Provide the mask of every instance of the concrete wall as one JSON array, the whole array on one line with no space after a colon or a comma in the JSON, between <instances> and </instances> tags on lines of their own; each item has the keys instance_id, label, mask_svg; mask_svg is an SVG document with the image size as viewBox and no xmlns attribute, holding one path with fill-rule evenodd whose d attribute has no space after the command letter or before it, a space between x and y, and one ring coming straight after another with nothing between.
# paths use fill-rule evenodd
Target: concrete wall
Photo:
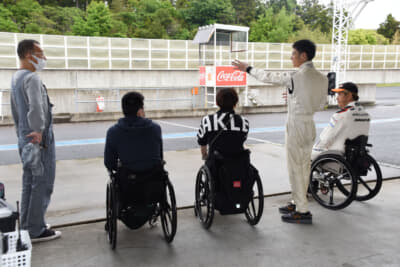
<instances>
[{"instance_id":1,"label":"concrete wall","mask_svg":"<svg viewBox=\"0 0 400 267\"><path fill-rule=\"evenodd\" d=\"M190 89L198 84L198 70L47 70L40 73L43 81L47 86L51 100L55 105L54 114L68 113L75 114L96 112L96 105L95 100L97 96L103 96L107 102L105 104L105 111L110 112L120 111L120 105L119 100L124 93L133 89L140 91L145 95L146 100L145 104L147 110L163 110L204 108L204 90L199 90L199 95L192 96ZM358 70L347 72L347 79L359 83L361 102L375 102L376 83L389 83L400 82L400 70ZM249 88L248 97L250 106L277 106L284 105L282 94L286 88L279 86L273 86L259 82L250 76L248 82ZM0 70L0 89L9 89L11 77L16 70ZM9 105L4 105L10 101L8 92L3 92L2 116L10 115ZM240 99L239 105L244 105L245 101L244 88L238 88ZM88 88L92 90L83 90ZM169 88L164 90L160 88ZM155 101L157 99L162 101Z\"/></svg>"}]
</instances>

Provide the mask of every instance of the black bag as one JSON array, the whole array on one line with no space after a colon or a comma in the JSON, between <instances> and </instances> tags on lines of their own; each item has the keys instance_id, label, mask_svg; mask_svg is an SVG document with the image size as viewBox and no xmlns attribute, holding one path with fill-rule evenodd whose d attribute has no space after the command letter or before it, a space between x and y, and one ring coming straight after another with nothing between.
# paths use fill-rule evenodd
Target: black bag
<instances>
[{"instance_id":1,"label":"black bag","mask_svg":"<svg viewBox=\"0 0 400 267\"><path fill-rule=\"evenodd\" d=\"M352 140L348 139L345 142L345 152L346 158L349 163L359 176L363 176L367 175L371 163L368 158L368 152L365 147L372 145L367 144L368 138L369 137L361 135L356 138Z\"/></svg>"},{"instance_id":2,"label":"black bag","mask_svg":"<svg viewBox=\"0 0 400 267\"><path fill-rule=\"evenodd\" d=\"M117 173L117 182L119 186L119 193L120 201L123 206L139 204L147 204L156 203L162 201L165 191L165 182L166 174L163 168L161 166L160 168L156 168L146 172L133 172L129 170L124 168L120 168Z\"/></svg>"},{"instance_id":3,"label":"black bag","mask_svg":"<svg viewBox=\"0 0 400 267\"><path fill-rule=\"evenodd\" d=\"M360 176L366 176L368 173L369 168L371 164L371 163L366 155L359 157L355 160L355 164L357 167L359 177Z\"/></svg>"},{"instance_id":4,"label":"black bag","mask_svg":"<svg viewBox=\"0 0 400 267\"><path fill-rule=\"evenodd\" d=\"M129 206L125 209L122 210L120 214L120 219L128 228L133 229L137 229L144 225L151 217L155 212L156 205L154 204L147 205L141 204L137 204L139 205Z\"/></svg>"},{"instance_id":5,"label":"black bag","mask_svg":"<svg viewBox=\"0 0 400 267\"><path fill-rule=\"evenodd\" d=\"M243 213L247 208L250 201L253 196L253 187L255 180L255 175L257 175L257 171L250 163L249 151L247 149L237 157L231 158L224 158L221 160L217 160L216 165L216 169L218 170L216 182L215 184L216 194L215 208L223 215L228 214L232 214Z\"/></svg>"},{"instance_id":6,"label":"black bag","mask_svg":"<svg viewBox=\"0 0 400 267\"><path fill-rule=\"evenodd\" d=\"M155 213L156 203L162 202L165 197L165 180L167 175L162 166L161 166L146 172L133 172L125 168L119 168L117 175L117 180L119 193L120 213L119 219L130 229L137 229L146 223L151 217Z\"/></svg>"}]
</instances>

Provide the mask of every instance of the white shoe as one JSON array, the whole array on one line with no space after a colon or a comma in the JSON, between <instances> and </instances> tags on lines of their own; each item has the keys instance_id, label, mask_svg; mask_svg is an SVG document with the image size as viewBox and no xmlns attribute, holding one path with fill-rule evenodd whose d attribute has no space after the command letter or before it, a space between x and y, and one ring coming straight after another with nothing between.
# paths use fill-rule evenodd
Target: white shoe
<instances>
[{"instance_id":1,"label":"white shoe","mask_svg":"<svg viewBox=\"0 0 400 267\"><path fill-rule=\"evenodd\" d=\"M53 240L61 237L61 233L60 231L56 231L48 229L46 229L40 236L33 238L31 238L31 242L33 243L37 243L42 242Z\"/></svg>"}]
</instances>

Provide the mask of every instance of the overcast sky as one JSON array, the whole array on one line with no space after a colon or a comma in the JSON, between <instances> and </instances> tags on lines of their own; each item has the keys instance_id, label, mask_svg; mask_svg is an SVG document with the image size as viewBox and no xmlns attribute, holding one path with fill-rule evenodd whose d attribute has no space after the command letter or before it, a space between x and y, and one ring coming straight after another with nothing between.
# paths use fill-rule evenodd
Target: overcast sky
<instances>
[{"instance_id":1,"label":"overcast sky","mask_svg":"<svg viewBox=\"0 0 400 267\"><path fill-rule=\"evenodd\" d=\"M400 0L375 0L367 4L367 5L359 16L355 22L355 28L372 29L377 29L379 26L379 24L385 21L388 14L391 13L396 20L400 20ZM326 4L330 2L330 0L320 0L320 2ZM357 2L362 0L346 0L349 2Z\"/></svg>"}]
</instances>

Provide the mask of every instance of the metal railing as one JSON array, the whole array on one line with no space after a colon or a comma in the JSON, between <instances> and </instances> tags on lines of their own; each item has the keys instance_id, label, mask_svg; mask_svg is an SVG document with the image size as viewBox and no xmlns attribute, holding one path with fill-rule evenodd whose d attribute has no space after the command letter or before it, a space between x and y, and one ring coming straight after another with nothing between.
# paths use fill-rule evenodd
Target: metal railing
<instances>
[{"instance_id":1,"label":"metal railing","mask_svg":"<svg viewBox=\"0 0 400 267\"><path fill-rule=\"evenodd\" d=\"M19 62L16 52L16 48L19 41L26 38L35 39L39 41L44 49L48 60L47 68L52 69L131 69L168 70L175 69L194 70L199 68L199 47L191 41L185 40L142 39L126 38L86 37L74 36L44 35L0 32L0 68L18 68ZM347 69L396 69L400 67L399 45L348 45L348 54ZM290 58L292 48L290 43L249 43L248 57L250 64L258 68L273 69L292 69ZM318 69L329 69L331 62L331 45L327 44L317 45L318 49L314 62ZM228 46L219 46L216 57L221 65L230 65L232 58L241 57L245 53L231 54ZM210 52L210 57L214 58L214 52Z\"/></svg>"},{"instance_id":2,"label":"metal railing","mask_svg":"<svg viewBox=\"0 0 400 267\"><path fill-rule=\"evenodd\" d=\"M74 97L75 113L81 112L80 104L84 104L84 108L88 108L88 104L96 105L97 103L96 96L104 96L102 101L108 106L106 111L120 111L121 109L120 104L122 95L129 91L136 91L141 92L147 96L145 101L146 103L146 110L153 110L166 109L166 106L171 107L171 103L174 103L172 107L185 108L194 108L200 105L196 102L200 99L195 95L190 93L192 88L182 87L144 87L140 88L76 88L75 90ZM167 91L177 91L177 97L173 97L173 95L169 95Z\"/></svg>"}]
</instances>

